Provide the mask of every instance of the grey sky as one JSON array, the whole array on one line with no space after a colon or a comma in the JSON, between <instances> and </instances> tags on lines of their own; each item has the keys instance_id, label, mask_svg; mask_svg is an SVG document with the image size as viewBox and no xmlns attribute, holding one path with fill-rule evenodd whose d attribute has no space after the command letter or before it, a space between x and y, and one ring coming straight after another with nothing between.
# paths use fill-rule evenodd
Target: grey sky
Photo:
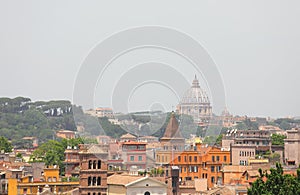
<instances>
[{"instance_id":1,"label":"grey sky","mask_svg":"<svg viewBox=\"0 0 300 195\"><path fill-rule=\"evenodd\" d=\"M65 99L72 99L73 85L81 63L95 45L114 33L132 27L148 25L156 25L165 26L177 29L190 35L203 45L217 64L223 77L226 93L226 101L230 112L241 115L260 116L300 116L300 108L298 80L300 73L300 29L299 25L300 11L300 2L296 1L242 1L194 1L151 1L147 3L140 1L125 1L105 3L98 1L81 2L67 1L0 1L0 64L1 68L0 87L0 96L26 96L34 100ZM170 102L168 99L161 100L169 103L166 107L168 111L177 101L173 98ZM186 74L192 82L194 72L189 70ZM133 98L137 105L143 105L141 99ZM104 100L95 103L104 106L109 103ZM145 56L150 59L153 53L149 52ZM146 94L140 90L139 94Z\"/></svg>"}]
</instances>

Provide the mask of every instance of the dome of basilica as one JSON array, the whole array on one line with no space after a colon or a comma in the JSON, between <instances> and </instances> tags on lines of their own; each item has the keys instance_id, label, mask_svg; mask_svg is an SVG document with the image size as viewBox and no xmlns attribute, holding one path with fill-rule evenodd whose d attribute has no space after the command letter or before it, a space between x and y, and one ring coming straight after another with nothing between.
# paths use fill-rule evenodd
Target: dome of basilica
<instances>
[{"instance_id":1,"label":"dome of basilica","mask_svg":"<svg viewBox=\"0 0 300 195\"><path fill-rule=\"evenodd\" d=\"M180 102L180 104L200 104L204 103L205 104L209 104L210 102L207 93L200 87L199 82L196 76L195 75L195 79L193 81L192 85L190 89L186 91Z\"/></svg>"},{"instance_id":2,"label":"dome of basilica","mask_svg":"<svg viewBox=\"0 0 300 195\"><path fill-rule=\"evenodd\" d=\"M180 114L184 114L189 115L193 117L195 123L202 125L208 124L210 119L211 119L212 113L212 109L208 96L204 90L200 87L199 82L196 76L195 75L194 81L193 79L192 86L186 92L177 106L176 111Z\"/></svg>"}]
</instances>

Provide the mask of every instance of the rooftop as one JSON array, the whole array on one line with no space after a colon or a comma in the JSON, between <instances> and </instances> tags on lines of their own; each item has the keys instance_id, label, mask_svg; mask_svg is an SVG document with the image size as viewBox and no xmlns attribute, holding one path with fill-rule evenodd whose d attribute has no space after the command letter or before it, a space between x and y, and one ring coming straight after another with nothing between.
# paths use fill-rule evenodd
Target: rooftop
<instances>
[{"instance_id":1,"label":"rooftop","mask_svg":"<svg viewBox=\"0 0 300 195\"><path fill-rule=\"evenodd\" d=\"M126 185L139 179L144 178L141 176L125 175L115 175L117 174L113 175L107 178L107 184L120 185Z\"/></svg>"}]
</instances>

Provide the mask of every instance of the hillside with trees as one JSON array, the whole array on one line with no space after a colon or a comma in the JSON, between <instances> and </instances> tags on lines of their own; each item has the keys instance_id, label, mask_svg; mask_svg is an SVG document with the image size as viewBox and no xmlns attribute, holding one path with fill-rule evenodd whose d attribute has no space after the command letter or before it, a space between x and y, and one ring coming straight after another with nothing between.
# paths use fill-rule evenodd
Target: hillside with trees
<instances>
[{"instance_id":1,"label":"hillside with trees","mask_svg":"<svg viewBox=\"0 0 300 195\"><path fill-rule=\"evenodd\" d=\"M22 138L26 136L33 136L38 138L40 142L45 142L50 139L52 139L55 133L55 130L65 129L70 130L76 130L76 126L73 118L72 111L72 106L70 101L60 100L62 101L47 101L49 102L42 101L32 102L31 99L23 97L12 98L0 98L0 136L4 136L8 139L11 140L13 145L17 145L20 144Z\"/></svg>"}]
</instances>

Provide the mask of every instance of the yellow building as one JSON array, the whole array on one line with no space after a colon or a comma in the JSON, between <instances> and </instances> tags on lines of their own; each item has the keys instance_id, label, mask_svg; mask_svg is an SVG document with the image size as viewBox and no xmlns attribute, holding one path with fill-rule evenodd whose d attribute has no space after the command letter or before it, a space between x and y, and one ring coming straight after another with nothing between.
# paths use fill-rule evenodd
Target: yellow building
<instances>
[{"instance_id":1,"label":"yellow building","mask_svg":"<svg viewBox=\"0 0 300 195\"><path fill-rule=\"evenodd\" d=\"M71 190L78 187L79 186L79 182L78 181L74 182L64 182L60 181L59 174L59 167L57 166L48 166L44 168L44 176L42 179L38 181L34 181L33 176L29 175L23 176L19 178L20 177L13 177L8 179L8 195L27 194L27 195L36 194L42 192L45 187L49 188L51 192L55 192L58 194L62 192L70 191Z\"/></svg>"}]
</instances>

